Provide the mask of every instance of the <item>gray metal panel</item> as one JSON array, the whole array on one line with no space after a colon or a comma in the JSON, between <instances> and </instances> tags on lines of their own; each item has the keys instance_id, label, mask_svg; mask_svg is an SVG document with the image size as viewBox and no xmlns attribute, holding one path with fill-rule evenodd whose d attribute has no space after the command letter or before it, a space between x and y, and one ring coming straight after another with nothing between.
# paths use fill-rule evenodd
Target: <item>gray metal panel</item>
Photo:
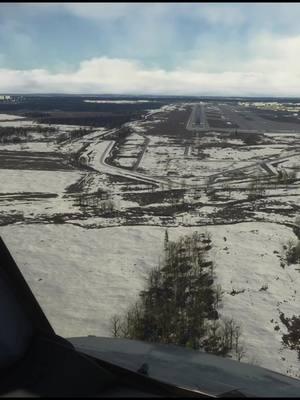
<instances>
[{"instance_id":1,"label":"gray metal panel","mask_svg":"<svg viewBox=\"0 0 300 400\"><path fill-rule=\"evenodd\" d=\"M263 368L212 355L203 352L186 349L178 346L155 344L123 339L92 337L81 337L68 339L77 349L92 356L135 372L146 362L148 366L148 376L154 379L192 390L205 392L215 396L234 390L238 390L247 396L276 397L300 397L300 380L294 379Z\"/></svg>"},{"instance_id":2,"label":"gray metal panel","mask_svg":"<svg viewBox=\"0 0 300 400\"><path fill-rule=\"evenodd\" d=\"M5 368L11 365L22 357L26 351L29 345L29 342L33 334L33 329L29 321L26 317L20 305L11 291L3 277L0 269L0 368Z\"/></svg>"}]
</instances>

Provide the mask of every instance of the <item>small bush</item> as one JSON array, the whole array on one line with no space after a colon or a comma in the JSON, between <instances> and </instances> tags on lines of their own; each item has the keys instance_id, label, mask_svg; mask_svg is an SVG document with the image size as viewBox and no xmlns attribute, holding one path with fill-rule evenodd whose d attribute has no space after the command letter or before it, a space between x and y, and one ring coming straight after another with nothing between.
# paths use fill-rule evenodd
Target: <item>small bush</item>
<instances>
[{"instance_id":1,"label":"small bush","mask_svg":"<svg viewBox=\"0 0 300 400\"><path fill-rule=\"evenodd\" d=\"M194 349L203 349L208 352L224 356L233 351L239 361L245 353L239 344L240 328L233 319L220 321L217 309L220 304L223 292L220 285L214 285L214 266L212 262L206 260L207 244L211 242L210 235L202 235L196 232L192 235L182 237L176 242L170 241L166 230L164 240L164 255L162 263L148 273L146 288L140 292L140 298L132 307L128 309L124 316L114 316L111 322L111 329L114 337L122 337L160 343L171 343Z\"/></svg>"},{"instance_id":2,"label":"small bush","mask_svg":"<svg viewBox=\"0 0 300 400\"><path fill-rule=\"evenodd\" d=\"M285 250L285 258L288 265L293 264L297 264L300 260L300 241L296 242L292 240L289 240L285 246L283 246L283 250Z\"/></svg>"},{"instance_id":3,"label":"small bush","mask_svg":"<svg viewBox=\"0 0 300 400\"><path fill-rule=\"evenodd\" d=\"M266 291L268 289L268 285L266 284L265 284L258 290L261 291Z\"/></svg>"},{"instance_id":4,"label":"small bush","mask_svg":"<svg viewBox=\"0 0 300 400\"><path fill-rule=\"evenodd\" d=\"M283 335L282 339L284 344L290 348L292 350L296 350L298 354L298 358L300 361L300 315L298 316L295 315L291 318L286 318L282 313L280 316L281 320L284 324L286 327L288 331L288 333Z\"/></svg>"}]
</instances>

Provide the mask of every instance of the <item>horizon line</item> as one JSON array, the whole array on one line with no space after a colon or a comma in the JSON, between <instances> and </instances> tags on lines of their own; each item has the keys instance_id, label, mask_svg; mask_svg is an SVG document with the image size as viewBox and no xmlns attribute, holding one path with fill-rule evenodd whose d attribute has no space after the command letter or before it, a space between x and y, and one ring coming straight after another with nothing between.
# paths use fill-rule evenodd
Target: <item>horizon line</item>
<instances>
[{"instance_id":1,"label":"horizon line","mask_svg":"<svg viewBox=\"0 0 300 400\"><path fill-rule=\"evenodd\" d=\"M41 95L56 96L81 96L102 97L106 96L115 97L172 97L176 98L181 97L192 98L250 98L279 98L277 99L287 98L300 99L300 95L298 96L288 95L284 96L268 95L204 95L200 95L166 94L125 94L105 93L101 94L85 93L80 93L58 92L38 92L34 93L26 92L22 93L14 92L0 92L0 96L37 96Z\"/></svg>"}]
</instances>

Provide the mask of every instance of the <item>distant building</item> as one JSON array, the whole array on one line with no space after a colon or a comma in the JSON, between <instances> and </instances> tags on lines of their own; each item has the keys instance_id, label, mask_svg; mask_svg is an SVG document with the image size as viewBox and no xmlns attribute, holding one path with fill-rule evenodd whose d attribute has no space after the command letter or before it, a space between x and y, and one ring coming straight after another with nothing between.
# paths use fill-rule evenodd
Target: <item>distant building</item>
<instances>
[{"instance_id":1,"label":"distant building","mask_svg":"<svg viewBox=\"0 0 300 400\"><path fill-rule=\"evenodd\" d=\"M7 95L0 95L0 101L6 101L11 100L11 96Z\"/></svg>"}]
</instances>

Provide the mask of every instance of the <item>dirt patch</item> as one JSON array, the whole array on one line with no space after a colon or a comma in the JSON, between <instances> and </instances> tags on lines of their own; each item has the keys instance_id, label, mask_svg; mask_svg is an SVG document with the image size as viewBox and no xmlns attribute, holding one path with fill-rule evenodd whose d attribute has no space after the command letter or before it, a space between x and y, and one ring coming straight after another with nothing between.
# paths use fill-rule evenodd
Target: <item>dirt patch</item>
<instances>
[{"instance_id":1,"label":"dirt patch","mask_svg":"<svg viewBox=\"0 0 300 400\"><path fill-rule=\"evenodd\" d=\"M152 204L165 203L174 201L178 201L182 200L184 196L185 190L177 189L179 190L157 191L153 192L137 193L127 193L123 195L123 200L133 201L137 202L141 206Z\"/></svg>"},{"instance_id":2,"label":"dirt patch","mask_svg":"<svg viewBox=\"0 0 300 400\"><path fill-rule=\"evenodd\" d=\"M289 318L285 317L284 313L280 312L280 318L281 322L285 325L288 331L288 333L282 336L282 340L284 344L285 345L292 350L296 350L298 354L298 358L300 361L300 315L298 316L295 315L291 318Z\"/></svg>"},{"instance_id":3,"label":"dirt patch","mask_svg":"<svg viewBox=\"0 0 300 400\"><path fill-rule=\"evenodd\" d=\"M186 129L186 125L190 115L192 109L188 108L185 110L175 110L167 113L162 113L161 115L157 114L151 118L156 119L162 119L158 122L155 125L147 130L147 134L152 135L175 137L189 138L191 136L191 132Z\"/></svg>"},{"instance_id":4,"label":"dirt patch","mask_svg":"<svg viewBox=\"0 0 300 400\"><path fill-rule=\"evenodd\" d=\"M62 154L57 153L37 152L13 151L0 151L0 168L3 169L33 170L45 170L50 171L69 170L73 170L75 169L69 162L68 158Z\"/></svg>"}]
</instances>

